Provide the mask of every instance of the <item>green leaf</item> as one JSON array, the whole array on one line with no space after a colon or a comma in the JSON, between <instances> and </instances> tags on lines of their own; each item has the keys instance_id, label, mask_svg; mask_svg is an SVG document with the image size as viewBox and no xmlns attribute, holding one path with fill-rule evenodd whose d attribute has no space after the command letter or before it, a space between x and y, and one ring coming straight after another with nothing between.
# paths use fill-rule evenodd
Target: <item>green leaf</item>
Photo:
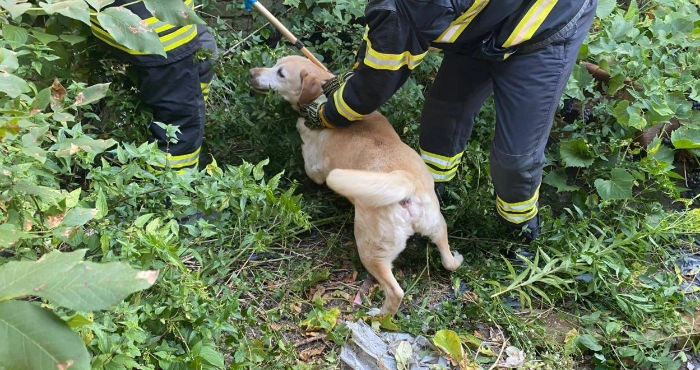
<instances>
[{"instance_id":1,"label":"green leaf","mask_svg":"<svg viewBox=\"0 0 700 370\"><path fill-rule=\"evenodd\" d=\"M14 0L0 0L0 8L7 10L10 14L13 19L23 14L30 8L31 8L31 4L22 1Z\"/></svg>"},{"instance_id":2,"label":"green leaf","mask_svg":"<svg viewBox=\"0 0 700 370\"><path fill-rule=\"evenodd\" d=\"M580 187L573 185L567 185L568 178L567 174L563 171L551 171L544 177L543 182L546 184L557 188L557 193L562 192L577 191Z\"/></svg>"},{"instance_id":3,"label":"green leaf","mask_svg":"<svg viewBox=\"0 0 700 370\"><path fill-rule=\"evenodd\" d=\"M394 356L397 364L397 368L400 370L409 368L409 361L413 353L412 347L408 341L403 340L399 344L396 349Z\"/></svg>"},{"instance_id":4,"label":"green leaf","mask_svg":"<svg viewBox=\"0 0 700 370\"><path fill-rule=\"evenodd\" d=\"M67 113L63 112L57 112L53 114L52 113L52 117L55 121L60 122L73 122L75 118L72 114Z\"/></svg>"},{"instance_id":5,"label":"green leaf","mask_svg":"<svg viewBox=\"0 0 700 370\"><path fill-rule=\"evenodd\" d=\"M150 54L154 54L166 56L165 52L158 36L153 29L127 8L123 7L110 7L98 13L98 20L104 29L120 44L128 48Z\"/></svg>"},{"instance_id":6,"label":"green leaf","mask_svg":"<svg viewBox=\"0 0 700 370\"><path fill-rule=\"evenodd\" d=\"M449 356L460 364L464 356L463 348L460 340L458 335L454 331L446 329L437 331L433 339L433 343L439 348L446 352Z\"/></svg>"},{"instance_id":7,"label":"green leaf","mask_svg":"<svg viewBox=\"0 0 700 370\"><path fill-rule=\"evenodd\" d=\"M594 337L589 334L582 334L584 335L580 335L577 339L578 342L591 350L597 352L603 349L602 348L602 347Z\"/></svg>"},{"instance_id":8,"label":"green leaf","mask_svg":"<svg viewBox=\"0 0 700 370\"><path fill-rule=\"evenodd\" d=\"M95 207L97 208L98 212L95 216L94 218L96 219L100 219L108 214L109 210L107 199L103 190L99 189L97 192L97 199L95 203Z\"/></svg>"},{"instance_id":9,"label":"green leaf","mask_svg":"<svg viewBox=\"0 0 700 370\"><path fill-rule=\"evenodd\" d=\"M17 47L26 44L29 36L27 31L23 28L15 26L5 23L2 27L3 39L8 42L9 42L12 47Z\"/></svg>"},{"instance_id":10,"label":"green leaf","mask_svg":"<svg viewBox=\"0 0 700 370\"><path fill-rule=\"evenodd\" d=\"M59 38L58 36L40 31L37 29L33 29L32 32L32 36L38 40L40 42L45 45L58 40Z\"/></svg>"},{"instance_id":11,"label":"green leaf","mask_svg":"<svg viewBox=\"0 0 700 370\"><path fill-rule=\"evenodd\" d=\"M306 327L304 328L311 331L320 330L324 330L327 332L331 331L336 324L340 315L340 310L336 307L334 307L329 310L314 309L307 314L307 318L299 324Z\"/></svg>"},{"instance_id":12,"label":"green leaf","mask_svg":"<svg viewBox=\"0 0 700 370\"><path fill-rule=\"evenodd\" d=\"M29 86L24 79L8 73L0 73L0 92L3 92L12 98L17 98L20 94L25 93L31 91Z\"/></svg>"},{"instance_id":13,"label":"green leaf","mask_svg":"<svg viewBox=\"0 0 700 370\"><path fill-rule=\"evenodd\" d=\"M94 156L103 152L114 146L117 142L112 139L102 140L104 139L93 139L87 136L82 136L72 139L67 139L62 142L61 143L55 153L56 157L66 158L72 156L82 150Z\"/></svg>"},{"instance_id":14,"label":"green leaf","mask_svg":"<svg viewBox=\"0 0 700 370\"><path fill-rule=\"evenodd\" d=\"M90 25L88 4L83 0L55 0L48 3L39 3L40 6L46 13L51 14L58 13L65 16L82 22L89 26Z\"/></svg>"},{"instance_id":15,"label":"green leaf","mask_svg":"<svg viewBox=\"0 0 700 370\"><path fill-rule=\"evenodd\" d=\"M194 11L190 6L185 5L182 0L143 0L144 4L151 14L159 20L172 25L183 26L196 23L204 25L205 23Z\"/></svg>"},{"instance_id":16,"label":"green leaf","mask_svg":"<svg viewBox=\"0 0 700 370\"><path fill-rule=\"evenodd\" d=\"M567 167L588 167L594 162L594 158L586 143L583 139L573 139L575 140L563 141L560 144L560 155L566 166Z\"/></svg>"},{"instance_id":17,"label":"green leaf","mask_svg":"<svg viewBox=\"0 0 700 370\"><path fill-rule=\"evenodd\" d=\"M15 52L1 47L0 52L0 70L8 73L12 73L19 68L19 63Z\"/></svg>"},{"instance_id":18,"label":"green leaf","mask_svg":"<svg viewBox=\"0 0 700 370\"><path fill-rule=\"evenodd\" d=\"M40 297L60 306L79 311L91 311L105 309L121 301L131 293L145 289L154 284L158 276L158 271L138 271L121 262L97 263L82 261L86 249L65 253L54 251L43 256L37 261L13 261L0 266L0 300L16 298L31 295Z\"/></svg>"},{"instance_id":19,"label":"green leaf","mask_svg":"<svg viewBox=\"0 0 700 370\"><path fill-rule=\"evenodd\" d=\"M198 355L208 363L216 368L221 369L225 368L224 356L216 350L216 348L214 344L210 342L204 343Z\"/></svg>"},{"instance_id":20,"label":"green leaf","mask_svg":"<svg viewBox=\"0 0 700 370\"><path fill-rule=\"evenodd\" d=\"M72 106L81 106L89 104L99 100L105 96L109 88L110 83L105 83L101 84L96 84L88 87L77 95L76 99Z\"/></svg>"},{"instance_id":21,"label":"green leaf","mask_svg":"<svg viewBox=\"0 0 700 370\"><path fill-rule=\"evenodd\" d=\"M61 194L61 192L55 189L43 186L33 184L26 181L21 181L14 185L12 189L14 192L23 193L29 195L33 195L38 197L42 199L43 201L48 202L52 205L57 205L59 201L65 198L65 195Z\"/></svg>"},{"instance_id":22,"label":"green leaf","mask_svg":"<svg viewBox=\"0 0 700 370\"><path fill-rule=\"evenodd\" d=\"M73 370L90 369L90 356L80 337L60 318L48 310L39 307L35 304L23 301L6 301L0 303L0 359L0 369L22 369L45 370L68 369Z\"/></svg>"},{"instance_id":23,"label":"green leaf","mask_svg":"<svg viewBox=\"0 0 700 370\"><path fill-rule=\"evenodd\" d=\"M82 42L86 40L86 38L82 36L66 34L67 35L60 35L60 39L64 40L72 45Z\"/></svg>"},{"instance_id":24,"label":"green leaf","mask_svg":"<svg viewBox=\"0 0 700 370\"><path fill-rule=\"evenodd\" d=\"M596 16L601 19L606 17L609 16L616 7L617 3L616 0L599 0L598 3L596 11Z\"/></svg>"},{"instance_id":25,"label":"green leaf","mask_svg":"<svg viewBox=\"0 0 700 370\"><path fill-rule=\"evenodd\" d=\"M43 112L49 104L51 99L51 88L46 88L38 92L33 100L31 106L30 110L36 110L39 112Z\"/></svg>"},{"instance_id":26,"label":"green leaf","mask_svg":"<svg viewBox=\"0 0 700 370\"><path fill-rule=\"evenodd\" d=\"M5 223L0 226L0 247L7 248L20 239L30 236L23 231L18 229L16 225L9 223Z\"/></svg>"},{"instance_id":27,"label":"green leaf","mask_svg":"<svg viewBox=\"0 0 700 370\"><path fill-rule=\"evenodd\" d=\"M623 326L620 323L612 321L607 323L605 327L605 331L606 335L610 336L616 334L621 330Z\"/></svg>"},{"instance_id":28,"label":"green leaf","mask_svg":"<svg viewBox=\"0 0 700 370\"><path fill-rule=\"evenodd\" d=\"M70 328L76 328L92 324L93 322L92 320L87 318L82 315L78 314L75 314L65 320L67 324L68 324Z\"/></svg>"},{"instance_id":29,"label":"green leaf","mask_svg":"<svg viewBox=\"0 0 700 370\"><path fill-rule=\"evenodd\" d=\"M602 200L624 199L628 199L632 198L632 186L633 188L634 177L624 169L615 168L611 172L611 180L596 179L594 184Z\"/></svg>"},{"instance_id":30,"label":"green leaf","mask_svg":"<svg viewBox=\"0 0 700 370\"><path fill-rule=\"evenodd\" d=\"M75 227L84 225L84 224L93 219L96 214L97 216L98 210L96 209L91 209L76 207L67 212L61 223L61 226Z\"/></svg>"},{"instance_id":31,"label":"green leaf","mask_svg":"<svg viewBox=\"0 0 700 370\"><path fill-rule=\"evenodd\" d=\"M687 126L683 126L678 129L673 131L671 134L671 140L673 144L676 149L700 149L700 128Z\"/></svg>"}]
</instances>

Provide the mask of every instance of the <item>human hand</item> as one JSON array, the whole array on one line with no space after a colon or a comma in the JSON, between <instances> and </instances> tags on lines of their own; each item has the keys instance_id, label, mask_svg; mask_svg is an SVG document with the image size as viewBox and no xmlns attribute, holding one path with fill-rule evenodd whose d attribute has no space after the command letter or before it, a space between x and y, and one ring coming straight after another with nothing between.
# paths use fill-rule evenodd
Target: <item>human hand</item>
<instances>
[{"instance_id":1,"label":"human hand","mask_svg":"<svg viewBox=\"0 0 700 370\"><path fill-rule=\"evenodd\" d=\"M332 128L332 126L324 123L322 116L322 111L327 101L326 95L322 94L313 101L309 103L303 104L299 104L299 111L302 117L306 118L305 124L308 128L313 129Z\"/></svg>"},{"instance_id":2,"label":"human hand","mask_svg":"<svg viewBox=\"0 0 700 370\"><path fill-rule=\"evenodd\" d=\"M336 91L350 78L354 75L354 71L349 71L334 77L325 82L322 86L323 91L326 96L329 97Z\"/></svg>"}]
</instances>

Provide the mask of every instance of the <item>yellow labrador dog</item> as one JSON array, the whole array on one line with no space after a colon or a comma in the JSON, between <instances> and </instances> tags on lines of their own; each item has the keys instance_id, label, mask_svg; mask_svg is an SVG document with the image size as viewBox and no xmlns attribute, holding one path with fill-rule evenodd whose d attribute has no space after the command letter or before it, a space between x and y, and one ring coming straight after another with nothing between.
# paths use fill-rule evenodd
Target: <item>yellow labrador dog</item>
<instances>
[{"instance_id":1,"label":"yellow labrador dog","mask_svg":"<svg viewBox=\"0 0 700 370\"><path fill-rule=\"evenodd\" d=\"M392 263L405 248L407 239L416 232L427 236L438 246L443 266L450 271L457 269L464 259L458 252L450 252L446 224L441 213L432 177L418 153L402 142L388 120L376 111L347 128L312 130L306 127L302 117L297 122L297 129L303 141L302 151L307 175L318 184L326 183L328 187L347 198L353 203L355 210L354 232L360 258L365 267L377 280L385 293L385 300L381 309L375 308L369 311L369 315L384 314L395 315L405 294L392 273ZM250 70L250 86L258 92L276 91L298 111L298 104L311 102L322 93L322 84L334 75L324 71L307 59L299 56L288 56L280 59L272 68L254 68Z\"/></svg>"}]
</instances>

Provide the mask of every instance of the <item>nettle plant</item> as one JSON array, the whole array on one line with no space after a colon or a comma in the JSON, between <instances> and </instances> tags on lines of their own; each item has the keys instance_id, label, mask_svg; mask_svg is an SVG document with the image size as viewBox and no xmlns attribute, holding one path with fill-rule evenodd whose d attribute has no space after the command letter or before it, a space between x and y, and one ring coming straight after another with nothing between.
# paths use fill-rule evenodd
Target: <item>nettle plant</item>
<instances>
[{"instance_id":1,"label":"nettle plant","mask_svg":"<svg viewBox=\"0 0 700 370\"><path fill-rule=\"evenodd\" d=\"M89 29L89 6L118 42L137 50L159 54L164 53L156 34L125 8L103 8L107 1L0 2L3 36L0 40L0 327L0 368L28 367L33 369L140 368L224 368L220 346L228 345L240 363L246 362L246 328L256 323L247 307L240 307L238 297L245 289L232 289L231 271L257 253L284 245L298 233L309 228L308 216L302 211L295 184L282 189L281 173L266 179L264 167L269 161L219 167L215 161L203 170L192 169L181 175L168 169L156 174L149 169L164 156L154 143L116 142L95 127L104 124L95 109L96 102L128 92L116 91L110 83L88 84L95 63L88 56L96 53ZM144 2L162 19L175 24L190 23L198 17L179 0ZM129 115L113 118L130 121ZM129 295L150 287L149 291Z\"/></svg>"}]
</instances>

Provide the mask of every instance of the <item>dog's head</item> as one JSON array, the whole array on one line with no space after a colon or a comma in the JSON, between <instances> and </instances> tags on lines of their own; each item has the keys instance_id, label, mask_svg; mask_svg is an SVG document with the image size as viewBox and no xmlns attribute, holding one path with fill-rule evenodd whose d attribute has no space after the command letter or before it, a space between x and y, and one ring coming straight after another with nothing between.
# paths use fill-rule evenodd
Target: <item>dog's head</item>
<instances>
[{"instance_id":1,"label":"dog's head","mask_svg":"<svg viewBox=\"0 0 700 370\"><path fill-rule=\"evenodd\" d=\"M309 103L322 94L322 85L329 79L333 77L333 75L325 71L306 58L299 56L289 56L281 58L272 68L254 68L250 69L251 76L249 83L253 90L262 93L266 93L271 90L277 92L297 110L300 103Z\"/></svg>"}]
</instances>

